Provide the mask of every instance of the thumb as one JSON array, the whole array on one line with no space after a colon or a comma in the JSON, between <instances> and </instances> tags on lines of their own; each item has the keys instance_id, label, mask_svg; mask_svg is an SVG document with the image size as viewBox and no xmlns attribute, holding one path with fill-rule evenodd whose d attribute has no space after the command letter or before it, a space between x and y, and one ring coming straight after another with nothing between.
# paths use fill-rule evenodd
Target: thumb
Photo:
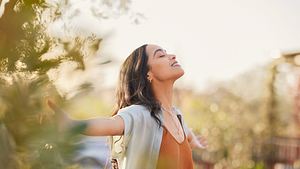
<instances>
[{"instance_id":1,"label":"thumb","mask_svg":"<svg viewBox=\"0 0 300 169\"><path fill-rule=\"evenodd\" d=\"M46 101L47 105L56 113L63 113L62 109L61 108L60 109L58 105L54 103L51 99L47 98Z\"/></svg>"}]
</instances>

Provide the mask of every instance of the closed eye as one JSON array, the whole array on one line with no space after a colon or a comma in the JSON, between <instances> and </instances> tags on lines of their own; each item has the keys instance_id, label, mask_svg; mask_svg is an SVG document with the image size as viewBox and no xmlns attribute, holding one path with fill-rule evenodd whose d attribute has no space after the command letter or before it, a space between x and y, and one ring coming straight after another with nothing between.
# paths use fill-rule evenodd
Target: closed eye
<instances>
[{"instance_id":1,"label":"closed eye","mask_svg":"<svg viewBox=\"0 0 300 169\"><path fill-rule=\"evenodd\" d=\"M165 56L166 55L161 55L159 56L160 58Z\"/></svg>"},{"instance_id":2,"label":"closed eye","mask_svg":"<svg viewBox=\"0 0 300 169\"><path fill-rule=\"evenodd\" d=\"M166 55L166 50L160 48L156 50L155 51L153 55L153 57L160 57L158 58L163 57ZM157 54L158 52L158 56Z\"/></svg>"}]
</instances>

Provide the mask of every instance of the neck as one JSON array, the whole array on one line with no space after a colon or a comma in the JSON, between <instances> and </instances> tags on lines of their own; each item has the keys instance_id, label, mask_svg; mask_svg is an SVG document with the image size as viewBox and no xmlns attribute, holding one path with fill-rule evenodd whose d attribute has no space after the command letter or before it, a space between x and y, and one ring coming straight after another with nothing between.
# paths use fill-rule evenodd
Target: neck
<instances>
[{"instance_id":1,"label":"neck","mask_svg":"<svg viewBox=\"0 0 300 169\"><path fill-rule=\"evenodd\" d=\"M157 82L154 82L152 85L152 89L155 97L161 104L161 106L167 110L171 110L172 108L172 104L173 90L173 86L174 82L165 82L161 83Z\"/></svg>"}]
</instances>

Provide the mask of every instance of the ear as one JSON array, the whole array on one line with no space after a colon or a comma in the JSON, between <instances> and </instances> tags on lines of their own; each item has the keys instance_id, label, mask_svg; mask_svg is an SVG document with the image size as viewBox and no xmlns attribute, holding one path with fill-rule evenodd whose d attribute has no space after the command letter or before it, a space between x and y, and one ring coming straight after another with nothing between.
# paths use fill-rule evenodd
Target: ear
<instances>
[{"instance_id":1,"label":"ear","mask_svg":"<svg viewBox=\"0 0 300 169\"><path fill-rule=\"evenodd\" d=\"M149 71L147 74L147 79L151 82L153 78L153 76L152 72Z\"/></svg>"}]
</instances>

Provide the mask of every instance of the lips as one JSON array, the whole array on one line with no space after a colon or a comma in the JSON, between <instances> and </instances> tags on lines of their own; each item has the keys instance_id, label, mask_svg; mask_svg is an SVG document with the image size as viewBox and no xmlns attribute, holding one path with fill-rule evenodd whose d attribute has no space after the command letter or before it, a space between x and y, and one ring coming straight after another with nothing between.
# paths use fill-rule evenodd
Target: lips
<instances>
[{"instance_id":1,"label":"lips","mask_svg":"<svg viewBox=\"0 0 300 169\"><path fill-rule=\"evenodd\" d=\"M176 66L180 66L177 61L173 62L171 65L172 67Z\"/></svg>"}]
</instances>

